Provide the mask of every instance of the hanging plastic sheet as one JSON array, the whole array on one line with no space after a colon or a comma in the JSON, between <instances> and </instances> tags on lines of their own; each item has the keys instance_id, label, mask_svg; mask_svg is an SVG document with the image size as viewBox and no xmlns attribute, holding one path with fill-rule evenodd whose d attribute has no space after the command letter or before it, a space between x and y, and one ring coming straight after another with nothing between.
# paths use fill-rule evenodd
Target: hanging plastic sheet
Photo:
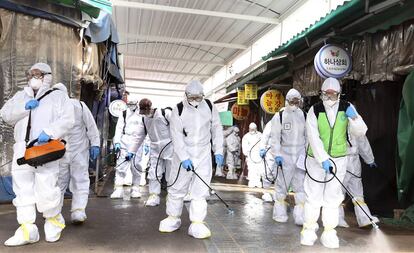
<instances>
[{"instance_id":1,"label":"hanging plastic sheet","mask_svg":"<svg viewBox=\"0 0 414 253\"><path fill-rule=\"evenodd\" d=\"M19 90L27 85L26 72L35 62L46 62L51 66L54 82L61 82L67 85L69 91L72 97L79 97L80 89L80 84L79 79L82 74L82 43L79 43L79 38L73 28L68 26L57 23L44 19L13 12L4 9L0 9L0 107ZM6 125L0 120L0 126L2 130L0 133L0 165L8 162L12 157L13 131L12 127ZM0 169L0 175L10 175L10 165L7 165Z\"/></svg>"},{"instance_id":2,"label":"hanging plastic sheet","mask_svg":"<svg viewBox=\"0 0 414 253\"><path fill-rule=\"evenodd\" d=\"M403 97L401 103L398 125L398 152L397 161L398 183L398 196L399 200L403 206L408 206L414 204L414 160L412 156L412 152L414 149L414 96L413 98L414 90L414 72L410 72L412 73L406 78L403 89L402 94Z\"/></svg>"},{"instance_id":3,"label":"hanging plastic sheet","mask_svg":"<svg viewBox=\"0 0 414 253\"><path fill-rule=\"evenodd\" d=\"M294 70L293 77L293 88L298 89L296 90L300 91L303 96L313 96L318 95L318 93L322 84L323 80L316 72L314 67L313 62L308 64L302 68L295 71Z\"/></svg>"}]
</instances>

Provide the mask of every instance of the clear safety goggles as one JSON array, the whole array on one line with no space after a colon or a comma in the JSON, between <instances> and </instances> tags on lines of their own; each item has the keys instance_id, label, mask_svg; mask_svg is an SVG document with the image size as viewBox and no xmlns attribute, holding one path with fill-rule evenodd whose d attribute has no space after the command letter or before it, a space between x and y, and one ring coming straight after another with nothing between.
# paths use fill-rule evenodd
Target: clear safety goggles
<instances>
[{"instance_id":1,"label":"clear safety goggles","mask_svg":"<svg viewBox=\"0 0 414 253\"><path fill-rule=\"evenodd\" d=\"M187 100L189 102L194 102L192 101L201 102L203 100L204 96L205 95L196 95L186 94Z\"/></svg>"},{"instance_id":2,"label":"clear safety goggles","mask_svg":"<svg viewBox=\"0 0 414 253\"><path fill-rule=\"evenodd\" d=\"M287 101L290 106L295 106L300 107L302 103L302 100L299 98L293 98L289 100L287 100Z\"/></svg>"},{"instance_id":3,"label":"clear safety goggles","mask_svg":"<svg viewBox=\"0 0 414 253\"><path fill-rule=\"evenodd\" d=\"M27 80L29 80L33 78L38 79L43 79L45 75L52 74L50 73L46 73L39 70L31 70L26 72L26 76Z\"/></svg>"},{"instance_id":4,"label":"clear safety goggles","mask_svg":"<svg viewBox=\"0 0 414 253\"><path fill-rule=\"evenodd\" d=\"M329 100L334 101L338 100L340 93L332 91L322 91L320 95L320 98L324 101L325 101Z\"/></svg>"}]
</instances>

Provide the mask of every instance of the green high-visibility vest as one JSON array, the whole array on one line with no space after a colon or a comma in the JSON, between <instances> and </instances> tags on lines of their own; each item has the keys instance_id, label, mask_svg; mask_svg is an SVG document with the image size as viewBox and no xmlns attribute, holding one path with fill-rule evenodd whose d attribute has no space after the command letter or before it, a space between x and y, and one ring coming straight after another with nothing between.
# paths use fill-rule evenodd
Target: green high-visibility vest
<instances>
[{"instance_id":1,"label":"green high-visibility vest","mask_svg":"<svg viewBox=\"0 0 414 253\"><path fill-rule=\"evenodd\" d=\"M336 118L332 128L330 124L324 107L322 101L314 106L314 111L317 118L319 134L324 146L324 150L333 158L342 157L347 155L347 135L348 119L345 112L350 103L341 100L339 106ZM313 152L310 145L307 152L309 156L313 157Z\"/></svg>"}]
</instances>

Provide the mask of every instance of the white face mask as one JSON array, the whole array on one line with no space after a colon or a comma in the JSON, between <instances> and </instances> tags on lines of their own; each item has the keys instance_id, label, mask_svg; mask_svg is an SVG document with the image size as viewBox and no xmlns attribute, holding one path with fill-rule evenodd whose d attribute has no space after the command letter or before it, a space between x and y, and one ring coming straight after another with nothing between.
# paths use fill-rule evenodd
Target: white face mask
<instances>
[{"instance_id":1,"label":"white face mask","mask_svg":"<svg viewBox=\"0 0 414 253\"><path fill-rule=\"evenodd\" d=\"M287 105L286 108L291 111L294 111L298 109L298 106L294 105Z\"/></svg>"},{"instance_id":2,"label":"white face mask","mask_svg":"<svg viewBox=\"0 0 414 253\"><path fill-rule=\"evenodd\" d=\"M256 133L256 129L249 129L249 132L253 134L254 133Z\"/></svg>"},{"instance_id":3,"label":"white face mask","mask_svg":"<svg viewBox=\"0 0 414 253\"><path fill-rule=\"evenodd\" d=\"M329 100L325 100L327 101L323 101L323 103L325 106L332 107L337 103L338 103L339 100L333 100L335 101Z\"/></svg>"},{"instance_id":4,"label":"white face mask","mask_svg":"<svg viewBox=\"0 0 414 253\"><path fill-rule=\"evenodd\" d=\"M37 90L41 89L40 88L43 84L42 80L40 79L33 78L29 80L29 85L32 89L37 91Z\"/></svg>"},{"instance_id":5,"label":"white face mask","mask_svg":"<svg viewBox=\"0 0 414 253\"><path fill-rule=\"evenodd\" d=\"M189 104L195 107L199 106L201 102L193 101L191 102L189 102Z\"/></svg>"}]
</instances>

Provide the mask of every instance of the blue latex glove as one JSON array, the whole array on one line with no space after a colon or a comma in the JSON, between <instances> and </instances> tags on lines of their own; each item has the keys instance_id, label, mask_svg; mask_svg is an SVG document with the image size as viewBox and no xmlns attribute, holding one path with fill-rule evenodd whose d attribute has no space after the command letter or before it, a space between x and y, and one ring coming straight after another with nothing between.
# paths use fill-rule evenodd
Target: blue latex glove
<instances>
[{"instance_id":1,"label":"blue latex glove","mask_svg":"<svg viewBox=\"0 0 414 253\"><path fill-rule=\"evenodd\" d=\"M134 154L135 153L127 152L129 153L125 156L125 160L128 161L129 161L133 158Z\"/></svg>"},{"instance_id":2,"label":"blue latex glove","mask_svg":"<svg viewBox=\"0 0 414 253\"><path fill-rule=\"evenodd\" d=\"M40 135L38 137L38 143L41 144L46 143L50 140L50 136L48 135L43 131L42 131Z\"/></svg>"},{"instance_id":3,"label":"blue latex glove","mask_svg":"<svg viewBox=\"0 0 414 253\"><path fill-rule=\"evenodd\" d=\"M280 156L276 156L275 159L275 161L278 166L282 166L283 162L283 158Z\"/></svg>"},{"instance_id":4,"label":"blue latex glove","mask_svg":"<svg viewBox=\"0 0 414 253\"><path fill-rule=\"evenodd\" d=\"M331 164L329 160L325 160L327 161L322 162L322 166L325 171L325 172L330 173L330 170Z\"/></svg>"},{"instance_id":5,"label":"blue latex glove","mask_svg":"<svg viewBox=\"0 0 414 253\"><path fill-rule=\"evenodd\" d=\"M151 148L147 145L144 145L143 150L144 150L144 154L147 155L149 153L150 149Z\"/></svg>"},{"instance_id":6,"label":"blue latex glove","mask_svg":"<svg viewBox=\"0 0 414 253\"><path fill-rule=\"evenodd\" d=\"M25 105L25 109L27 110L31 110L36 108L37 106L38 108L39 102L39 101L35 99L32 99L28 101Z\"/></svg>"},{"instance_id":7,"label":"blue latex glove","mask_svg":"<svg viewBox=\"0 0 414 253\"><path fill-rule=\"evenodd\" d=\"M116 143L114 144L115 152L117 152L121 150L121 144L120 143Z\"/></svg>"},{"instance_id":8,"label":"blue latex glove","mask_svg":"<svg viewBox=\"0 0 414 253\"><path fill-rule=\"evenodd\" d=\"M192 171L191 170L193 167L192 161L189 159L182 161L182 167L188 171Z\"/></svg>"},{"instance_id":9,"label":"blue latex glove","mask_svg":"<svg viewBox=\"0 0 414 253\"><path fill-rule=\"evenodd\" d=\"M356 111L352 108L354 107L349 106L348 107L345 113L348 118L356 118L357 116Z\"/></svg>"},{"instance_id":10,"label":"blue latex glove","mask_svg":"<svg viewBox=\"0 0 414 253\"><path fill-rule=\"evenodd\" d=\"M100 151L100 147L96 146L92 146L91 148L90 146L90 158L93 160L97 159L99 155Z\"/></svg>"},{"instance_id":11,"label":"blue latex glove","mask_svg":"<svg viewBox=\"0 0 414 253\"><path fill-rule=\"evenodd\" d=\"M378 168L378 165L374 162L367 165L369 166L369 167L374 169Z\"/></svg>"},{"instance_id":12,"label":"blue latex glove","mask_svg":"<svg viewBox=\"0 0 414 253\"><path fill-rule=\"evenodd\" d=\"M260 157L263 158L267 155L266 154L267 150L265 149L261 149L260 152Z\"/></svg>"},{"instance_id":13,"label":"blue latex glove","mask_svg":"<svg viewBox=\"0 0 414 253\"><path fill-rule=\"evenodd\" d=\"M220 154L216 154L218 155L215 155L215 161L217 165L217 166L221 167L223 165L224 161L224 156Z\"/></svg>"}]
</instances>

